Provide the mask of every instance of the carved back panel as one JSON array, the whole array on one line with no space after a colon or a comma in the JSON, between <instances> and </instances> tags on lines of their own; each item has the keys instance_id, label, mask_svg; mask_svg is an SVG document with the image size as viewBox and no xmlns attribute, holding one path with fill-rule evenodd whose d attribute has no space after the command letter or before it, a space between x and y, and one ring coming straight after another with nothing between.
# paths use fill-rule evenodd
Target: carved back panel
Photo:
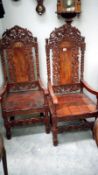
<instances>
[{"instance_id":1,"label":"carved back panel","mask_svg":"<svg viewBox=\"0 0 98 175\"><path fill-rule=\"evenodd\" d=\"M1 51L2 57L2 61L4 73L5 81L6 79L9 84L12 83L18 83L31 82L38 79L39 75L39 71L38 54L38 49L37 38L35 38L33 37L31 32L26 29L22 28L18 26L16 26L8 30L3 34L1 43L1 47L2 53Z\"/></svg>"},{"instance_id":2,"label":"carved back panel","mask_svg":"<svg viewBox=\"0 0 98 175\"><path fill-rule=\"evenodd\" d=\"M84 58L85 44L84 37L82 37L80 31L76 28L70 25L71 24L66 24L61 27L56 29L50 34L50 38L46 40L46 46L47 62L48 78L48 82L50 81L55 85L74 84L81 82L80 81L80 79L83 79L84 63Z\"/></svg>"}]
</instances>

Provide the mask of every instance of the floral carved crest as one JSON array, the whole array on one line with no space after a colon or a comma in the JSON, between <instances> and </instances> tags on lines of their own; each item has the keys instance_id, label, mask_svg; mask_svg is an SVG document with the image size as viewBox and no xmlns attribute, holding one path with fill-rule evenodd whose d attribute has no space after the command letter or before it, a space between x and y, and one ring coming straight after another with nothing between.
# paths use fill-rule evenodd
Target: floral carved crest
<instances>
[{"instance_id":1,"label":"floral carved crest","mask_svg":"<svg viewBox=\"0 0 98 175\"><path fill-rule=\"evenodd\" d=\"M32 33L28 30L19 26L14 26L14 27L7 30L3 33L1 41L1 57L4 73L5 74L4 76L6 80L12 83L12 82L31 81L36 80L39 76L39 60L38 47L37 38L35 37L33 37Z\"/></svg>"},{"instance_id":2,"label":"floral carved crest","mask_svg":"<svg viewBox=\"0 0 98 175\"><path fill-rule=\"evenodd\" d=\"M67 24L63 25L63 26L59 28L55 28L55 29L50 35L50 37L48 41L49 41L49 45L51 46L52 44L52 46L56 44L54 43L61 42L63 40L69 40L74 43L77 43L77 46L85 47L84 37L82 37L80 32L77 28L72 26L73 25Z\"/></svg>"},{"instance_id":3,"label":"floral carved crest","mask_svg":"<svg viewBox=\"0 0 98 175\"><path fill-rule=\"evenodd\" d=\"M30 44L30 45L34 44L35 41L36 43L36 37L35 39L30 31L19 26L14 26L13 28L9 29L8 29L3 33L2 38L2 47L6 47L13 44L15 42L19 42L20 41L24 43Z\"/></svg>"}]
</instances>

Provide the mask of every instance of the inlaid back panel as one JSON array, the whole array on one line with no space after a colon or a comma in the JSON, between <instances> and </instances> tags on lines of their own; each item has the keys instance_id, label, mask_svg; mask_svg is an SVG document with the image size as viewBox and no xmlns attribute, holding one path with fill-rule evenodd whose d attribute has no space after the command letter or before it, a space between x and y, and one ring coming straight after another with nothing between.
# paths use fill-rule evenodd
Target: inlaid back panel
<instances>
[{"instance_id":1,"label":"inlaid back panel","mask_svg":"<svg viewBox=\"0 0 98 175\"><path fill-rule=\"evenodd\" d=\"M61 27L56 29L50 34L50 38L46 40L46 45L47 63L48 77L48 81L50 81L54 84L52 85L58 85L75 84L80 82L80 79L83 79L84 63L84 58L85 44L84 39L78 29L68 24L65 24L65 25ZM49 53L51 52L52 54Z\"/></svg>"}]
</instances>

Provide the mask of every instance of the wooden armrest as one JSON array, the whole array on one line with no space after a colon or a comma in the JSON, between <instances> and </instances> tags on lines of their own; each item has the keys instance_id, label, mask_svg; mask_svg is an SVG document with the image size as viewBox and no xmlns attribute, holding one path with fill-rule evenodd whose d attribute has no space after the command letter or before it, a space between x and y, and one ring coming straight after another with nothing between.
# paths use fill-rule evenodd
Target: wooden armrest
<instances>
[{"instance_id":1,"label":"wooden armrest","mask_svg":"<svg viewBox=\"0 0 98 175\"><path fill-rule=\"evenodd\" d=\"M39 79L38 78L39 84L41 88L44 92L45 95L49 95L49 92L48 91L44 86L40 78Z\"/></svg>"},{"instance_id":2,"label":"wooden armrest","mask_svg":"<svg viewBox=\"0 0 98 175\"><path fill-rule=\"evenodd\" d=\"M51 84L48 85L50 86L48 86L50 94L52 98L54 104L58 104L58 100L54 93L53 89Z\"/></svg>"},{"instance_id":3,"label":"wooden armrest","mask_svg":"<svg viewBox=\"0 0 98 175\"><path fill-rule=\"evenodd\" d=\"M0 88L0 102L2 98L2 97L6 91L7 89L7 84L5 84L1 87Z\"/></svg>"},{"instance_id":4,"label":"wooden armrest","mask_svg":"<svg viewBox=\"0 0 98 175\"><path fill-rule=\"evenodd\" d=\"M98 96L98 91L95 90L88 85L85 81L81 80L81 82L82 86L86 89L91 93L97 96Z\"/></svg>"}]
</instances>

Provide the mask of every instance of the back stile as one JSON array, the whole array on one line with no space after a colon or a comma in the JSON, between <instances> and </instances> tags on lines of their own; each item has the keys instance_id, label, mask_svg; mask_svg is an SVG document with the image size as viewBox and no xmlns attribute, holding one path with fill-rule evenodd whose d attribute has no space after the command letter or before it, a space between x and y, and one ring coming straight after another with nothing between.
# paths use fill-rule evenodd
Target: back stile
<instances>
[{"instance_id":1,"label":"back stile","mask_svg":"<svg viewBox=\"0 0 98 175\"><path fill-rule=\"evenodd\" d=\"M47 61L47 65L48 79L48 83L51 82L51 78L50 69L50 48L48 43L48 39L46 39L46 53Z\"/></svg>"},{"instance_id":2,"label":"back stile","mask_svg":"<svg viewBox=\"0 0 98 175\"><path fill-rule=\"evenodd\" d=\"M36 62L37 74L37 80L40 76L39 67L39 58L38 49L38 45L37 38L34 38L35 44L35 52Z\"/></svg>"}]
</instances>

